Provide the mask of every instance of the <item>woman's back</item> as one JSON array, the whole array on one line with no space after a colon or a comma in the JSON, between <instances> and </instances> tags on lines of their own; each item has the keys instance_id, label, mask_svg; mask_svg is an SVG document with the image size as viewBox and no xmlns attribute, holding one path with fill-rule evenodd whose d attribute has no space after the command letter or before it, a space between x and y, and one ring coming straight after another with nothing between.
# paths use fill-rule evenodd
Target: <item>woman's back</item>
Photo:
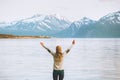
<instances>
[{"instance_id":1,"label":"woman's back","mask_svg":"<svg viewBox=\"0 0 120 80\"><path fill-rule=\"evenodd\" d=\"M53 68L53 80L58 80L59 77L59 80L63 80L64 76L64 74L63 63L65 55L70 51L72 47L75 43L75 39L74 41L73 39L72 44L70 47L71 48L69 48L64 52L62 52L62 50L61 46L56 46L56 52L53 52L45 46L43 42L39 43L53 56L54 61Z\"/></svg>"},{"instance_id":2,"label":"woman's back","mask_svg":"<svg viewBox=\"0 0 120 80\"><path fill-rule=\"evenodd\" d=\"M64 57L63 53L55 53L55 55L53 57L54 61L54 65L53 66L55 70L63 70L63 63Z\"/></svg>"}]
</instances>

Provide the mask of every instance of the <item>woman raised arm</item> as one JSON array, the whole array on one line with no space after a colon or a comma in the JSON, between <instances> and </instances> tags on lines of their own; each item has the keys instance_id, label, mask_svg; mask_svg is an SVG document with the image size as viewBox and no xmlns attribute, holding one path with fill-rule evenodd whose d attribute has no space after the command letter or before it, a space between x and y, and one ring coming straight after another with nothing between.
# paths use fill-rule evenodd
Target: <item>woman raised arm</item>
<instances>
[{"instance_id":1,"label":"woman raised arm","mask_svg":"<svg viewBox=\"0 0 120 80\"><path fill-rule=\"evenodd\" d=\"M51 55L54 55L54 52L53 52L48 48L45 46L43 42L40 42L41 46L45 48L50 54L51 52Z\"/></svg>"},{"instance_id":2,"label":"woman raised arm","mask_svg":"<svg viewBox=\"0 0 120 80\"><path fill-rule=\"evenodd\" d=\"M53 55L53 61L54 59L53 68L53 80L59 80L57 79L62 80L63 80L64 76L64 71L63 64L64 58L64 54L66 54L70 51L72 47L75 43L75 39L74 41L73 39L72 44L70 47L71 48L68 48L63 54L62 49L62 47L58 45L56 47L56 52L55 53L53 52L45 46L43 42L40 42L41 46L45 48L47 51Z\"/></svg>"},{"instance_id":3,"label":"woman raised arm","mask_svg":"<svg viewBox=\"0 0 120 80\"><path fill-rule=\"evenodd\" d=\"M73 46L74 44L75 46L75 40L73 40L71 45L70 46L64 53L65 54L69 53L71 49Z\"/></svg>"}]
</instances>

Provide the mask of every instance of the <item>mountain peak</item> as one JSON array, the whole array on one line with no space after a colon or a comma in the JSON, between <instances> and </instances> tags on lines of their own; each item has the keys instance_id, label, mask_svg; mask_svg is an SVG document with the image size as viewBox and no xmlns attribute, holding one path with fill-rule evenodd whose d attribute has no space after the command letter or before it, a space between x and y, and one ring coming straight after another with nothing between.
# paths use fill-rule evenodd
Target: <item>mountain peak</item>
<instances>
[{"instance_id":1,"label":"mountain peak","mask_svg":"<svg viewBox=\"0 0 120 80\"><path fill-rule=\"evenodd\" d=\"M34 15L30 18L34 18L44 16L40 14L36 14Z\"/></svg>"},{"instance_id":2,"label":"mountain peak","mask_svg":"<svg viewBox=\"0 0 120 80\"><path fill-rule=\"evenodd\" d=\"M88 18L88 17L84 17L81 19L86 20L92 20Z\"/></svg>"},{"instance_id":3,"label":"mountain peak","mask_svg":"<svg viewBox=\"0 0 120 80\"><path fill-rule=\"evenodd\" d=\"M78 23L82 25L82 24L86 25L96 22L94 21L93 20L86 17L84 17L78 21L73 22L76 24L78 24Z\"/></svg>"},{"instance_id":4,"label":"mountain peak","mask_svg":"<svg viewBox=\"0 0 120 80\"><path fill-rule=\"evenodd\" d=\"M33 16L26 19L24 19L10 23L0 23L0 33L5 34L23 35L39 35L43 35L59 37L104 37L120 37L120 19L120 11L112 13L111 13L103 17L98 21L95 21L90 19L86 17L84 17L81 19L77 21L71 22L73 23L66 21L67 20L63 17L62 17L58 14L49 15L45 15L37 14Z\"/></svg>"},{"instance_id":5,"label":"mountain peak","mask_svg":"<svg viewBox=\"0 0 120 80\"><path fill-rule=\"evenodd\" d=\"M117 17L119 17L120 15L120 11L115 12L111 13L110 13L102 17L101 19L105 19L116 16Z\"/></svg>"},{"instance_id":6,"label":"mountain peak","mask_svg":"<svg viewBox=\"0 0 120 80\"><path fill-rule=\"evenodd\" d=\"M71 22L69 20L62 16L58 14L53 14L49 15L46 15L45 18L50 19L56 19L64 21Z\"/></svg>"},{"instance_id":7,"label":"mountain peak","mask_svg":"<svg viewBox=\"0 0 120 80\"><path fill-rule=\"evenodd\" d=\"M70 22L70 21L63 17L62 17L58 14L45 15L43 14L37 14L33 15L33 16L26 19L22 19L23 22L34 22L38 21L51 20L60 20Z\"/></svg>"},{"instance_id":8,"label":"mountain peak","mask_svg":"<svg viewBox=\"0 0 120 80\"><path fill-rule=\"evenodd\" d=\"M106 15L101 18L100 19L99 21L111 24L114 23L120 23L120 11L115 12L111 13L110 13Z\"/></svg>"},{"instance_id":9,"label":"mountain peak","mask_svg":"<svg viewBox=\"0 0 120 80\"><path fill-rule=\"evenodd\" d=\"M66 18L58 14L54 14L52 15L61 20L67 20L68 21Z\"/></svg>"},{"instance_id":10,"label":"mountain peak","mask_svg":"<svg viewBox=\"0 0 120 80\"><path fill-rule=\"evenodd\" d=\"M94 21L92 19L85 17L84 17L80 20L82 21L89 22Z\"/></svg>"}]
</instances>

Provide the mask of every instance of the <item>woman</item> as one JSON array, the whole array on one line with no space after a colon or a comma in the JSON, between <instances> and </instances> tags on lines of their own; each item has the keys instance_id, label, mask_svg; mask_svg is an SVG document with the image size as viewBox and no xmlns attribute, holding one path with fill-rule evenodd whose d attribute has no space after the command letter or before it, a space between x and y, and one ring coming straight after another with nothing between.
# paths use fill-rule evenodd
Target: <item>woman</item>
<instances>
[{"instance_id":1,"label":"woman","mask_svg":"<svg viewBox=\"0 0 120 80\"><path fill-rule=\"evenodd\" d=\"M64 56L70 51L72 47L75 43L75 39L74 41L73 39L72 44L70 47L71 48L69 48L64 52L62 52L62 50L61 46L57 45L59 46L56 46L56 52L53 52L45 46L43 42L40 42L41 46L45 48L53 57L54 61L53 72L53 80L58 80L59 77L59 80L63 80L64 76L64 72L63 65Z\"/></svg>"}]
</instances>

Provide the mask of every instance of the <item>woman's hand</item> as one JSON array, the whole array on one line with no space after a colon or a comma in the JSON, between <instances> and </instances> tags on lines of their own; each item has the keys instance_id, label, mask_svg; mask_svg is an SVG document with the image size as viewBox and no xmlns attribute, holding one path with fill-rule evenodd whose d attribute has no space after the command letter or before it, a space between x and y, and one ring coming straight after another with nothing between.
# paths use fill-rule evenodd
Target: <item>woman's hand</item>
<instances>
[{"instance_id":1,"label":"woman's hand","mask_svg":"<svg viewBox=\"0 0 120 80\"><path fill-rule=\"evenodd\" d=\"M75 40L74 41L73 39L72 44L75 44Z\"/></svg>"},{"instance_id":2,"label":"woman's hand","mask_svg":"<svg viewBox=\"0 0 120 80\"><path fill-rule=\"evenodd\" d=\"M42 42L40 42L41 46L44 46L44 43Z\"/></svg>"}]
</instances>

